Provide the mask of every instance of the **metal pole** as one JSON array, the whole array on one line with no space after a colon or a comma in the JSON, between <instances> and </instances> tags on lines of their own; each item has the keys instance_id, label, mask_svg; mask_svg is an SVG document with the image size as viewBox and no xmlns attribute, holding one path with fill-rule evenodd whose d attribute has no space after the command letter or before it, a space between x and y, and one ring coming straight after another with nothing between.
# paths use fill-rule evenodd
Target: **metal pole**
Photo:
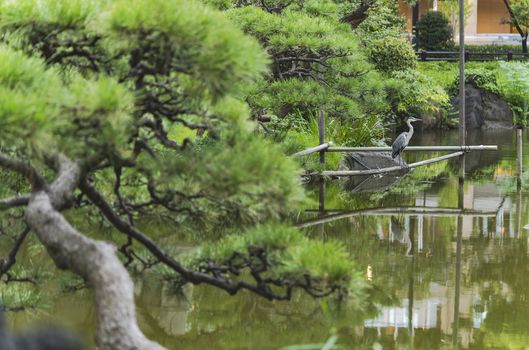
<instances>
[{"instance_id":1,"label":"metal pole","mask_svg":"<svg viewBox=\"0 0 529 350\"><path fill-rule=\"evenodd\" d=\"M522 181L523 170L522 155L522 145L523 147L522 129L518 127L517 132L517 187L521 189Z\"/></svg>"},{"instance_id":2,"label":"metal pole","mask_svg":"<svg viewBox=\"0 0 529 350\"><path fill-rule=\"evenodd\" d=\"M516 236L518 239L521 238L522 227L521 220L521 215L522 209L521 211L522 203L522 192L521 187L518 187L517 192L516 212L516 217L517 223L516 228L517 226L517 231Z\"/></svg>"},{"instance_id":3,"label":"metal pole","mask_svg":"<svg viewBox=\"0 0 529 350\"><path fill-rule=\"evenodd\" d=\"M465 99L465 21L464 0L459 0L459 22L460 62L459 93L459 136L460 146L465 146L466 126L466 115L465 110L466 106ZM460 166L459 179L464 181L465 175L465 155L462 155L460 159Z\"/></svg>"}]
</instances>

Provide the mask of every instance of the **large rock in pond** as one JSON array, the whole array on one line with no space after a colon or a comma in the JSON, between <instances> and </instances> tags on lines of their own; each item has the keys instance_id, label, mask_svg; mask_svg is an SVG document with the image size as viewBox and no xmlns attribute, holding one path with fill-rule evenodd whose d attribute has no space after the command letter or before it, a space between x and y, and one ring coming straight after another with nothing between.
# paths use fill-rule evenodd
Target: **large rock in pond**
<instances>
[{"instance_id":1,"label":"large rock in pond","mask_svg":"<svg viewBox=\"0 0 529 350\"><path fill-rule=\"evenodd\" d=\"M375 192L384 191L394 185L403 178L403 177L409 170L404 167L401 171L372 175L343 177L343 186L348 191L357 193L362 192ZM399 165L398 159L392 159L390 153L368 152L352 152L346 154L342 159L339 170L363 170L385 168ZM403 160L402 164L406 164Z\"/></svg>"},{"instance_id":2,"label":"large rock in pond","mask_svg":"<svg viewBox=\"0 0 529 350\"><path fill-rule=\"evenodd\" d=\"M507 103L499 96L489 91L476 87L472 84L466 83L466 127L469 129L476 129L480 128L484 129L513 128L513 112ZM451 100L454 113L454 117L458 117L459 107L459 96Z\"/></svg>"}]
</instances>

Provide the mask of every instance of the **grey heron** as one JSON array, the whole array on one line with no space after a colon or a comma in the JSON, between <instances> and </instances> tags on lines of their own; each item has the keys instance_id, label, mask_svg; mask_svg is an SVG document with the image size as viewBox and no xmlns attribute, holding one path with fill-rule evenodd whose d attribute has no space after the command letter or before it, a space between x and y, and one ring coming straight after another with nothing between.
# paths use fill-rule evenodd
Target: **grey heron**
<instances>
[{"instance_id":1,"label":"grey heron","mask_svg":"<svg viewBox=\"0 0 529 350\"><path fill-rule=\"evenodd\" d=\"M414 117L410 117L406 122L409 128L408 132L402 132L395 140L392 145L392 158L399 156L399 162L402 166L402 162L400 154L408 144L410 140L413 135L414 131L413 127L411 123L417 121L421 120Z\"/></svg>"}]
</instances>

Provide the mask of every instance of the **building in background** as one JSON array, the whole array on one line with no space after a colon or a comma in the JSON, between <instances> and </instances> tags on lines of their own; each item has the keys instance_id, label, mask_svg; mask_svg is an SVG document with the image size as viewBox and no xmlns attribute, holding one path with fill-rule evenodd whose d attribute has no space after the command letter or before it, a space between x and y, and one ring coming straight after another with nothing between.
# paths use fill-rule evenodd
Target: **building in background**
<instances>
[{"instance_id":1,"label":"building in background","mask_svg":"<svg viewBox=\"0 0 529 350\"><path fill-rule=\"evenodd\" d=\"M511 19L503 0L467 0L469 4L467 14L465 30L466 38L466 42L470 44L519 44L521 39L513 27L506 21ZM411 32L413 25L415 10L416 18L421 16L427 11L438 10L444 0L420 0L416 9L414 9L410 6L405 4L401 0L399 5L401 14L407 19L407 29ZM457 41L458 26L457 21L457 10L456 13L447 15L454 28L455 41Z\"/></svg>"}]
</instances>

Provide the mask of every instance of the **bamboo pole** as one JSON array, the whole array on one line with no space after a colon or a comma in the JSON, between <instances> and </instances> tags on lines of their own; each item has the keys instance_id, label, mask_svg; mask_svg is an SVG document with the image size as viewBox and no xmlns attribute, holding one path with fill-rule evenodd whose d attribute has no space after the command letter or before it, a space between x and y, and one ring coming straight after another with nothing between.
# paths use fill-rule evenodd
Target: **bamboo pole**
<instances>
[{"instance_id":1,"label":"bamboo pole","mask_svg":"<svg viewBox=\"0 0 529 350\"><path fill-rule=\"evenodd\" d=\"M328 142L317 146L306 149L302 151L296 153L291 156L295 157L307 155L318 152L322 150L325 150L329 148L332 144L332 142Z\"/></svg>"},{"instance_id":2,"label":"bamboo pole","mask_svg":"<svg viewBox=\"0 0 529 350\"><path fill-rule=\"evenodd\" d=\"M462 156L466 152L460 151L446 155L422 161L410 164L407 167L397 166L390 167L378 169L358 170L327 171L321 172L321 175L328 176L348 176L369 175L386 173L405 170L434 163L456 157Z\"/></svg>"},{"instance_id":3,"label":"bamboo pole","mask_svg":"<svg viewBox=\"0 0 529 350\"><path fill-rule=\"evenodd\" d=\"M337 214L328 215L307 221L296 225L297 228L304 228L331 222L338 220L360 216L382 216L405 215L425 215L435 217L452 217L456 215L478 217L495 217L497 212L471 209L444 208L414 207L397 207L395 208L383 208L365 209L351 212L327 211L325 213L335 213ZM308 210L305 212L314 213L322 213L319 211Z\"/></svg>"},{"instance_id":4,"label":"bamboo pole","mask_svg":"<svg viewBox=\"0 0 529 350\"><path fill-rule=\"evenodd\" d=\"M322 211L314 209L305 210L305 213L321 214L322 213L330 215L338 215L356 213L364 213L376 215L380 214L393 215L409 214L414 215L418 214L425 215L437 215L441 216L445 215L452 216L461 214L471 216L484 216L491 217L496 215L496 211L492 210L470 209L462 209L451 207L427 207L406 206L402 207L392 207L368 208L354 211L346 210L328 210Z\"/></svg>"},{"instance_id":5,"label":"bamboo pole","mask_svg":"<svg viewBox=\"0 0 529 350\"><path fill-rule=\"evenodd\" d=\"M320 145L324 144L325 142L325 114L323 110L324 109L320 109L318 119L319 141ZM324 83L323 67L320 63L318 66L319 74L319 79ZM320 153L320 164L325 164L325 150L321 150Z\"/></svg>"},{"instance_id":6,"label":"bamboo pole","mask_svg":"<svg viewBox=\"0 0 529 350\"><path fill-rule=\"evenodd\" d=\"M451 151L489 151L498 150L498 146L494 145L470 145L468 146L409 146L405 148L405 151L430 151L434 152ZM326 152L392 152L392 147L329 147Z\"/></svg>"},{"instance_id":7,"label":"bamboo pole","mask_svg":"<svg viewBox=\"0 0 529 350\"><path fill-rule=\"evenodd\" d=\"M522 129L518 127L517 132L517 187L520 188L522 184L523 167L522 154L523 139L522 136Z\"/></svg>"}]
</instances>

